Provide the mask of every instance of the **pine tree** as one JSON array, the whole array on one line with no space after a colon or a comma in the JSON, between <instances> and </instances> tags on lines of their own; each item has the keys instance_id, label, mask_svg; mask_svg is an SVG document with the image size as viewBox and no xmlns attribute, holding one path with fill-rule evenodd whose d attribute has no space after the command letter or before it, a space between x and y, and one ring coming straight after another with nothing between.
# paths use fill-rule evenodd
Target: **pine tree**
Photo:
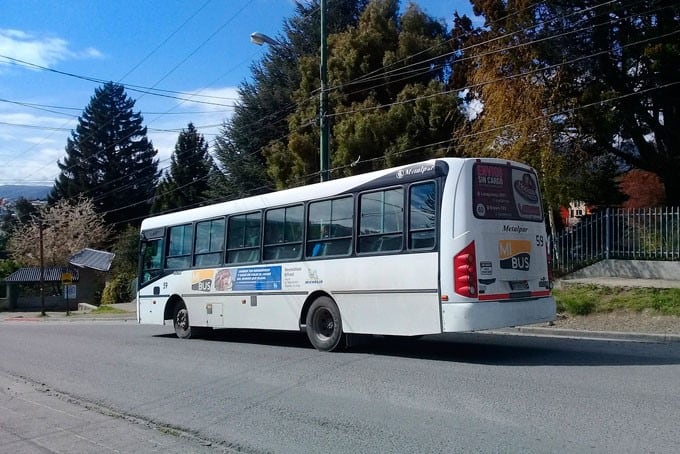
<instances>
[{"instance_id":1,"label":"pine tree","mask_svg":"<svg viewBox=\"0 0 680 454\"><path fill-rule=\"evenodd\" d=\"M307 2L296 2L295 15L284 22L285 36L278 38L280 45L271 46L263 60L251 68L253 82L246 82L239 87L239 102L231 119L225 123L223 130L215 145L216 158L224 175L215 190L217 195L233 198L270 191L275 188L268 170L272 166L263 155L264 146L275 140L285 145L289 132L287 118L295 108L294 93L300 86L301 77L299 62L303 56L318 55L320 48L320 0L311 0ZM326 7L327 34L338 33L356 25L361 12L365 9L368 0L328 0ZM318 64L312 71L318 80Z\"/></svg>"},{"instance_id":2,"label":"pine tree","mask_svg":"<svg viewBox=\"0 0 680 454\"><path fill-rule=\"evenodd\" d=\"M215 168L209 152L208 145L203 136L198 132L193 124L189 123L187 128L181 131L172 156L169 170L163 177L157 189L154 203L151 211L155 213L196 206L208 198L208 193L210 177Z\"/></svg>"},{"instance_id":3,"label":"pine tree","mask_svg":"<svg viewBox=\"0 0 680 454\"><path fill-rule=\"evenodd\" d=\"M98 213L103 214L107 223L121 229L127 224L139 224L142 218L148 214L158 178L158 162L155 158L157 152L148 138L146 127L142 127L143 117L133 111L135 101L128 97L122 85L109 82L96 90L66 145L66 157L58 163L61 172L56 180L49 197L50 204L62 199L71 199L81 195L92 199Z\"/></svg>"}]
</instances>

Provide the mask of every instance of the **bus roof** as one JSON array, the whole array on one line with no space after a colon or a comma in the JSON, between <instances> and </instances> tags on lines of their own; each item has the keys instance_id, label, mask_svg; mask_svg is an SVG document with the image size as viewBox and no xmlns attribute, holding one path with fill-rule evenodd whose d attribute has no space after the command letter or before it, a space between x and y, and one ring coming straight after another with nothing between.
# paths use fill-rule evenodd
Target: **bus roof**
<instances>
[{"instance_id":1,"label":"bus roof","mask_svg":"<svg viewBox=\"0 0 680 454\"><path fill-rule=\"evenodd\" d=\"M478 161L482 158L439 158L371 172L315 184L307 185L249 197L156 216L145 219L140 227L142 231L161 227L181 224L201 219L208 219L222 216L226 214L252 211L316 199L321 199L375 187L384 187L398 184L408 181L417 181L448 173L454 169L460 170L466 161ZM509 163L511 161L492 158L483 158L486 161Z\"/></svg>"}]
</instances>

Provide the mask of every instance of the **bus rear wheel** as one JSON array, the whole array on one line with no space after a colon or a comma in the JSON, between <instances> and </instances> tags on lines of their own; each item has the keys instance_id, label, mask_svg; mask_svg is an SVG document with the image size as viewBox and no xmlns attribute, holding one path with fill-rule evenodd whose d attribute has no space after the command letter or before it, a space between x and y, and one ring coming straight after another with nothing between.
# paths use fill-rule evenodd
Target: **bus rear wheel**
<instances>
[{"instance_id":1,"label":"bus rear wheel","mask_svg":"<svg viewBox=\"0 0 680 454\"><path fill-rule=\"evenodd\" d=\"M315 348L321 351L332 351L338 348L343 337L342 324L340 312L334 301L328 297L319 297L314 301L310 307L306 317L306 330L309 340Z\"/></svg>"}]
</instances>

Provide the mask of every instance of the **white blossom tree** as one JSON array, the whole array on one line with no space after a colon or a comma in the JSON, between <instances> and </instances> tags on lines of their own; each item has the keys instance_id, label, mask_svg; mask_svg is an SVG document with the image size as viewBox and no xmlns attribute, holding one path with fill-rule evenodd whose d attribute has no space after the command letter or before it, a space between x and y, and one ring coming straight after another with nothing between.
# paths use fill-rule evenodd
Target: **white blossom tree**
<instances>
[{"instance_id":1,"label":"white blossom tree","mask_svg":"<svg viewBox=\"0 0 680 454\"><path fill-rule=\"evenodd\" d=\"M91 199L81 197L74 200L63 199L52 205L42 208L39 213L26 222L19 225L14 231L9 240L8 249L12 258L18 263L24 266L40 266L40 237L42 232L43 266L65 266L70 256L84 248L90 247L94 248L104 246L112 231L104 223L103 215L96 212L95 207Z\"/></svg>"}]
</instances>

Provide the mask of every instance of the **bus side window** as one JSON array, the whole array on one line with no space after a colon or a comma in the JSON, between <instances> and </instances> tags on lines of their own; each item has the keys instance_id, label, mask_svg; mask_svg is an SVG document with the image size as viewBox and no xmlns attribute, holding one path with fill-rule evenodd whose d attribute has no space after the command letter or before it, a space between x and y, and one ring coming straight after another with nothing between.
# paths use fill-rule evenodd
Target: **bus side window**
<instances>
[{"instance_id":1,"label":"bus side window","mask_svg":"<svg viewBox=\"0 0 680 454\"><path fill-rule=\"evenodd\" d=\"M303 236L303 216L304 212L303 205L296 205L296 206L267 210L265 217L264 260L288 260L301 258L301 247Z\"/></svg>"},{"instance_id":2,"label":"bus side window","mask_svg":"<svg viewBox=\"0 0 680 454\"><path fill-rule=\"evenodd\" d=\"M340 198L309 203L307 230L307 242L305 247L306 257L318 257L345 256L350 254L352 249L353 217L353 206L354 200L352 196L346 196Z\"/></svg>"},{"instance_id":3,"label":"bus side window","mask_svg":"<svg viewBox=\"0 0 680 454\"><path fill-rule=\"evenodd\" d=\"M261 212L257 212L241 215L231 216L228 221L227 248L227 263L254 263L259 261L260 238Z\"/></svg>"},{"instance_id":4,"label":"bus side window","mask_svg":"<svg viewBox=\"0 0 680 454\"><path fill-rule=\"evenodd\" d=\"M182 225L176 226L169 228L169 240L168 251L166 259L166 267L170 269L181 269L190 267L191 263L191 258L193 238L193 231L191 223Z\"/></svg>"},{"instance_id":5,"label":"bus side window","mask_svg":"<svg viewBox=\"0 0 680 454\"><path fill-rule=\"evenodd\" d=\"M401 187L387 190L363 194L360 197L359 241L358 248L358 253L402 251L403 241L404 191Z\"/></svg>"},{"instance_id":6,"label":"bus side window","mask_svg":"<svg viewBox=\"0 0 680 454\"><path fill-rule=\"evenodd\" d=\"M412 185L409 190L409 221L408 244L409 249L432 249L435 245L436 205L436 191L434 182L423 183Z\"/></svg>"},{"instance_id":7,"label":"bus side window","mask_svg":"<svg viewBox=\"0 0 680 454\"><path fill-rule=\"evenodd\" d=\"M225 221L223 218L200 222L196 224L196 238L194 248L194 266L204 266L202 267L221 265L224 248L225 226Z\"/></svg>"}]
</instances>

